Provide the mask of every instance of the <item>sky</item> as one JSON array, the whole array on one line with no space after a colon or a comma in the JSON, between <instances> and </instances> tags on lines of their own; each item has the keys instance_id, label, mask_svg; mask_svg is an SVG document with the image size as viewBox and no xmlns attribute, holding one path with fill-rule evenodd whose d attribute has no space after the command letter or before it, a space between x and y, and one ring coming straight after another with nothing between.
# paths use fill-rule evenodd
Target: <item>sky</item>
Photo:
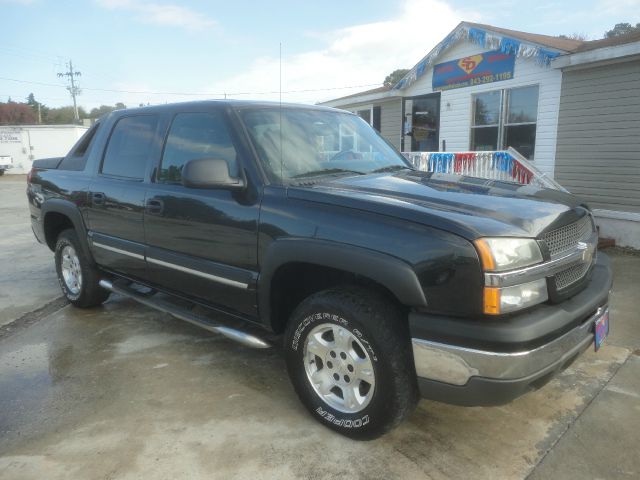
<instances>
[{"instance_id":1,"label":"sky","mask_svg":"<svg viewBox=\"0 0 640 480\"><path fill-rule=\"evenodd\" d=\"M539 0L535 1L479 0L335 0L309 1L275 0L267 2L199 0L0 0L0 23L3 29L0 44L0 101L22 101L31 93L50 108L72 104L64 79L56 75L66 70L69 59L81 74L77 79L82 92L77 102L86 109L122 102L130 106L212 98L229 98L278 100L282 91L282 101L316 103L380 86L386 75L398 68L411 68L462 20L484 23L500 27L550 35L579 33L591 39L601 38L606 30L621 22L640 23L640 0Z\"/></svg>"}]
</instances>

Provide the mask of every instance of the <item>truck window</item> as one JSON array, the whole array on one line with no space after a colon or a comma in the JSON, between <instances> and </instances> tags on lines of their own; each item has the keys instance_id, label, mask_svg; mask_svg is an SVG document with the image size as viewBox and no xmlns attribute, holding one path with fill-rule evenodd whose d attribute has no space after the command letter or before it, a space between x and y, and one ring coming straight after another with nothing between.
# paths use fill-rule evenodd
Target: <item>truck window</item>
<instances>
[{"instance_id":1,"label":"truck window","mask_svg":"<svg viewBox=\"0 0 640 480\"><path fill-rule=\"evenodd\" d=\"M87 155L96 133L101 123L96 123L89 129L82 136L68 155L63 159L58 167L58 170L63 170L82 171L85 167L87 159Z\"/></svg>"},{"instance_id":2,"label":"truck window","mask_svg":"<svg viewBox=\"0 0 640 480\"><path fill-rule=\"evenodd\" d=\"M222 159L226 161L231 175L236 176L238 172L236 157L236 151L233 145L222 111L201 113L185 113L177 114L174 118L166 142L160 168L156 180L161 183L181 183L181 170L187 161L195 159L210 158Z\"/></svg>"},{"instance_id":3,"label":"truck window","mask_svg":"<svg viewBox=\"0 0 640 480\"><path fill-rule=\"evenodd\" d=\"M125 117L118 120L113 130L105 153L101 170L102 174L135 179L144 179L144 173L157 126L158 119L157 115L138 115Z\"/></svg>"}]
</instances>

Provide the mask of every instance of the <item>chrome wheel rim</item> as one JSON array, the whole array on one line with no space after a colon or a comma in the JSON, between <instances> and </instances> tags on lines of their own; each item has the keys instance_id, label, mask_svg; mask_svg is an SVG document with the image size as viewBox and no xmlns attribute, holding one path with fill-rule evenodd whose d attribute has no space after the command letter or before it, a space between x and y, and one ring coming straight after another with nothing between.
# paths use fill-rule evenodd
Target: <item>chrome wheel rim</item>
<instances>
[{"instance_id":1,"label":"chrome wheel rim","mask_svg":"<svg viewBox=\"0 0 640 480\"><path fill-rule=\"evenodd\" d=\"M303 355L307 377L316 394L329 406L344 413L356 413L367 407L373 396L375 388L375 375L370 356L366 349L356 336L345 328L334 324L324 323L313 328L305 340Z\"/></svg>"},{"instance_id":2,"label":"chrome wheel rim","mask_svg":"<svg viewBox=\"0 0 640 480\"><path fill-rule=\"evenodd\" d=\"M72 246L68 245L63 248L61 255L61 269L62 275L65 285L71 294L75 295L79 294L82 286L82 274L79 259L75 250Z\"/></svg>"}]
</instances>

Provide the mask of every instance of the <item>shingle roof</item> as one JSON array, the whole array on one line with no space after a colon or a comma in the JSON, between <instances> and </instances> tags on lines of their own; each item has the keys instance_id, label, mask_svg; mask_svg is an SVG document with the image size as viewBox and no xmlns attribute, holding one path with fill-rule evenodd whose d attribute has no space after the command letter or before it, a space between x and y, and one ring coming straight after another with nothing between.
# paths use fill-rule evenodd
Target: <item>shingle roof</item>
<instances>
[{"instance_id":1,"label":"shingle roof","mask_svg":"<svg viewBox=\"0 0 640 480\"><path fill-rule=\"evenodd\" d=\"M493 31L505 35L528 42L534 43L558 50L569 52L572 52L586 42L580 40L568 39L552 36L525 32L497 27L489 25L470 22L461 22L464 24L470 26Z\"/></svg>"},{"instance_id":2,"label":"shingle roof","mask_svg":"<svg viewBox=\"0 0 640 480\"><path fill-rule=\"evenodd\" d=\"M331 100L332 101L343 100L348 99L353 97L357 97L366 95L380 93L385 92L391 90L391 88L392 87L383 85L383 86L372 89L365 91L359 92L345 96L336 98Z\"/></svg>"},{"instance_id":3,"label":"shingle roof","mask_svg":"<svg viewBox=\"0 0 640 480\"><path fill-rule=\"evenodd\" d=\"M640 31L622 35L598 40L586 41L574 51L576 52L582 52L596 49L621 45L636 42L640 42Z\"/></svg>"}]
</instances>

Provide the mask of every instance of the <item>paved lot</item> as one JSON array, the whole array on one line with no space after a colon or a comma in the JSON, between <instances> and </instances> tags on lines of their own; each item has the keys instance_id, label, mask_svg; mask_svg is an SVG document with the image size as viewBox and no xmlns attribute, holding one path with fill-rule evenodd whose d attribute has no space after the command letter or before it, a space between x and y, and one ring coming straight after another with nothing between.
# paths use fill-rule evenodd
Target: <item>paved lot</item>
<instances>
[{"instance_id":1,"label":"paved lot","mask_svg":"<svg viewBox=\"0 0 640 480\"><path fill-rule=\"evenodd\" d=\"M52 312L29 315L0 330L0 479L267 478L361 478L365 479L416 478L639 478L640 470L637 449L640 438L640 338L636 300L640 278L640 257L615 254L616 283L613 299L613 326L608 344L597 353L589 351L560 376L540 390L501 408L461 408L423 400L409 421L382 439L364 443L349 441L321 427L308 416L294 395L279 350L261 351L251 350L116 296L100 309L80 310L67 306ZM16 318L56 297L58 288L51 266L52 256L46 248L36 245L26 233L26 206L19 207L25 184L0 180L0 205L9 196L18 206L0 214L3 232L15 232L2 237L0 285L15 293L0 296L0 318ZM20 251L22 268L12 265ZM18 308L14 296L19 293L24 299ZM39 291L37 299L30 296L35 288Z\"/></svg>"},{"instance_id":2,"label":"paved lot","mask_svg":"<svg viewBox=\"0 0 640 480\"><path fill-rule=\"evenodd\" d=\"M32 311L53 300L61 295L58 283L51 281L54 269L50 250L39 246L32 233L26 194L26 175L5 175L0 178L0 258L2 262L0 270L0 327L25 313Z\"/></svg>"}]
</instances>

